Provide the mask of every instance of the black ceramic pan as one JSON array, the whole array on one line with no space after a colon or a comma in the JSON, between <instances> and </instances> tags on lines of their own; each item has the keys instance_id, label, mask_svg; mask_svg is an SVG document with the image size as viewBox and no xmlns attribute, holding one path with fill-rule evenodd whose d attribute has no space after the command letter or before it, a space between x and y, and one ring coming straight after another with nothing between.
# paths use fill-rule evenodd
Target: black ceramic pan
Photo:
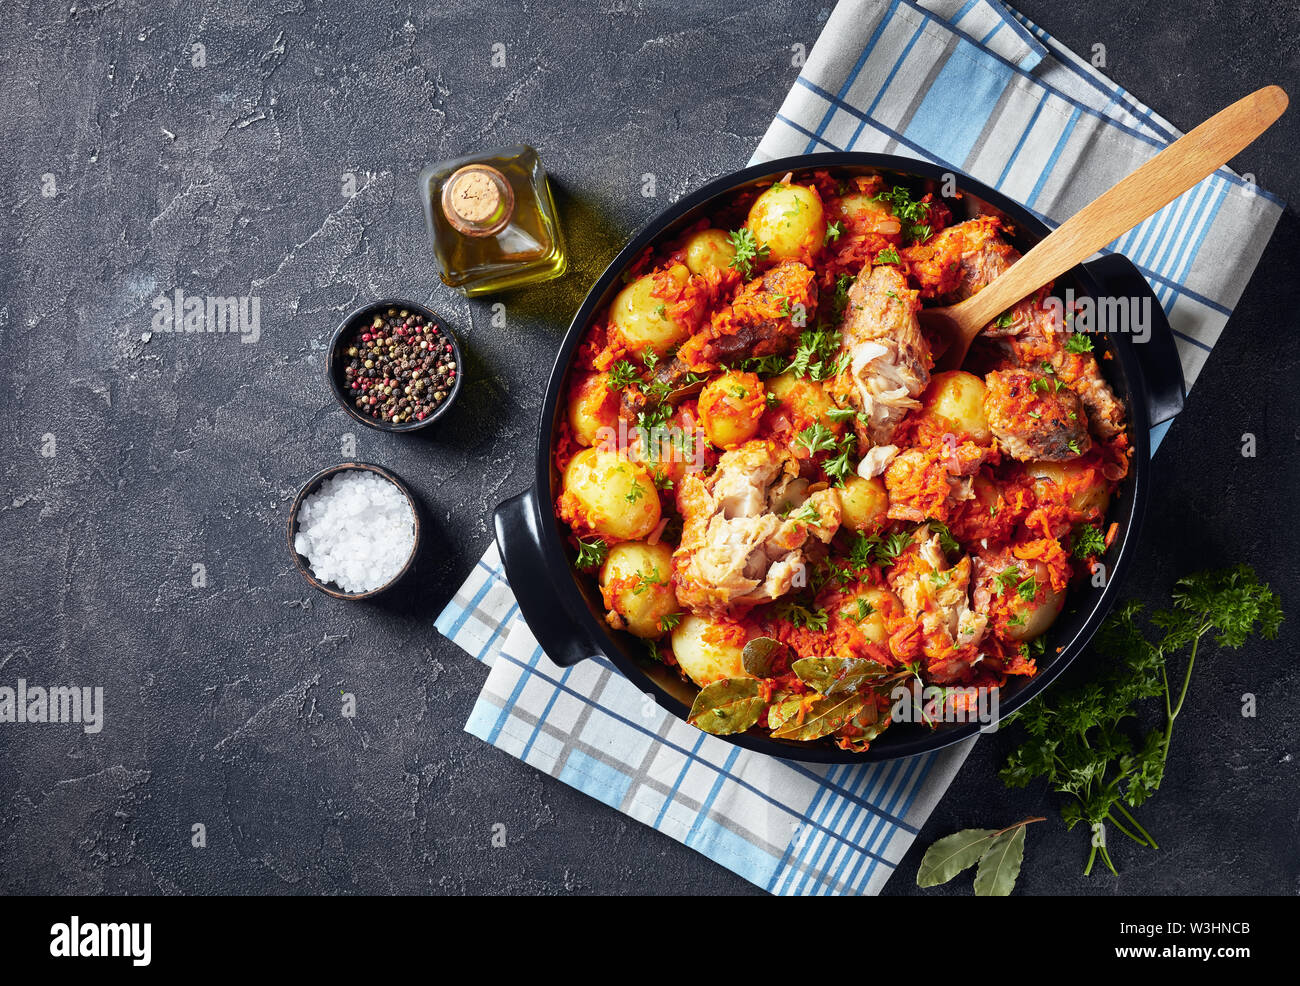
<instances>
[{"instance_id":1,"label":"black ceramic pan","mask_svg":"<svg viewBox=\"0 0 1300 986\"><path fill-rule=\"evenodd\" d=\"M699 219L717 210L739 190L777 180L786 173L825 169L842 176L875 173L919 191L954 173L926 163L892 155L846 152L793 157L755 165L715 180L678 201L646 225L617 256L590 291L562 340L541 408L532 487L499 505L495 515L496 538L510 583L523 614L547 655L566 667L586 659L605 659L674 715L685 719L696 690L673 670L647 659L642 641L609 629L603 620L604 609L594 579L575 572L572 552L554 510L558 479L553 468L553 435L561 415L571 359L592 319L622 286L621 273L650 245L668 240ZM1032 699L1051 683L1086 646L1115 601L1120 582L1136 551L1150 478L1149 428L1176 415L1184 403L1184 382L1171 331L1146 279L1125 256L1107 255L1076 268L1056 285L1073 287L1076 297L1150 299L1152 330L1144 343L1125 333L1092 337L1104 374L1127 408L1134 449L1132 468L1112 502L1108 519L1118 524L1118 538L1105 557L1110 569L1104 588L1082 583L1071 590L1064 610L1046 635L1046 651L1035 677L1010 681L1001 691L998 711L1003 718ZM788 759L815 762L878 761L918 755L958 742L982 728L978 723L939 725L894 723L863 755L839 749L827 742L800 743L778 740L756 730L722 738L746 748ZM961 198L947 200L957 222L979 213L1001 213L1015 226L1015 246L1024 253L1050 230L1024 207L971 178L958 174L955 181Z\"/></svg>"}]
</instances>

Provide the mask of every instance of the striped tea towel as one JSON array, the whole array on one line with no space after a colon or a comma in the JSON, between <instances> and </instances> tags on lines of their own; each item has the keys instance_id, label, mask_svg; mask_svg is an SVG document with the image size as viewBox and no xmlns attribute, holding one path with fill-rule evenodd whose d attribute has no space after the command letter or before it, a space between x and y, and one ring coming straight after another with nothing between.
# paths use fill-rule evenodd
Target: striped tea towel
<instances>
[{"instance_id":1,"label":"striped tea towel","mask_svg":"<svg viewBox=\"0 0 1300 986\"><path fill-rule=\"evenodd\" d=\"M519 613L493 545L437 620L438 630L491 667L466 729L476 736L672 837L775 894L878 893L966 757L974 740L922 757L876 765L809 766L752 753L687 726L664 712L602 659L560 669L543 654ZM912 155L963 170L1025 203L1048 220L1068 216L1178 135L1170 125L1017 13L990 0L841 0L755 156L756 161L816 150L861 149ZM1219 335L1282 210L1278 200L1224 169L1116 243L1149 277L1176 331L1189 387Z\"/></svg>"}]
</instances>

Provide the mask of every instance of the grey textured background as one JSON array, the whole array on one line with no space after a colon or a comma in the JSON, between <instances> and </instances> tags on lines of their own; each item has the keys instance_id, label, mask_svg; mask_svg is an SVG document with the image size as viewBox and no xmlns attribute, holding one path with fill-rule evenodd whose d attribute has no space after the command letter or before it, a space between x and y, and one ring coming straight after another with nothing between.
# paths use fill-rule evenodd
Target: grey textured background
<instances>
[{"instance_id":1,"label":"grey textured background","mask_svg":"<svg viewBox=\"0 0 1300 986\"><path fill-rule=\"evenodd\" d=\"M745 163L794 78L790 45L814 43L827 10L797 2L427 5L105 2L71 8L64 3L8 3L0 13L0 163L6 195L0 290L4 426L0 683L103 684L108 724L98 737L68 726L0 726L0 892L758 892L728 871L461 733L485 670L434 633L431 621L488 542L491 507L526 484L540 398L556 340L590 282L627 236L673 195ZM1044 790L1005 791L994 775L1012 737L983 739L886 891L909 893L921 847L957 828L1049 814L1030 834L1023 893L1300 892L1296 635L1203 661L1179 727L1164 791L1140 814L1164 850L1116 849L1123 876L1080 878L1085 836L1066 832ZM1158 602L1174 577L1204 565L1250 559L1294 604L1297 569L1297 215L1289 209L1185 413L1156 459L1157 488L1131 593ZM1104 42L1112 76L1185 128L1264 81L1299 91L1300 18L1288 4L1098 2L1071 6L1026 0L1024 10L1081 52ZM414 177L424 163L520 139L537 145L558 187L574 265L563 282L507 297L508 327L492 328L488 301L470 304L440 286L423 228ZM393 467L421 493L434 523L419 571L395 596L375 605L340 604L307 588L282 544L287 502L308 474L344 458L344 436L355 435L357 457ZM448 424L433 438L398 438L359 428L337 408L320 380L324 341L351 307L390 294L423 300L450 319L468 350L466 387ZM156 334L146 343L153 298L177 287L194 294L261 296L262 341ZM1236 164L1291 201L1300 198L1295 109ZM358 718L339 716L339 691L357 694ZM1239 695L1258 694L1259 718L1242 719ZM658 175L658 200L640 196L641 173ZM1238 454L1242 432L1258 435L1258 458ZM507 44L507 67L489 68L492 42ZM208 848L189 847L194 822L207 825ZM505 824L508 847L491 848L493 824ZM191 586L192 565L206 566L207 588ZM57 456L39 455L44 434L55 435ZM192 67L192 44L205 45L206 67ZM347 172L359 175L355 198L342 195ZM57 196L40 195L45 173L55 175Z\"/></svg>"}]
</instances>

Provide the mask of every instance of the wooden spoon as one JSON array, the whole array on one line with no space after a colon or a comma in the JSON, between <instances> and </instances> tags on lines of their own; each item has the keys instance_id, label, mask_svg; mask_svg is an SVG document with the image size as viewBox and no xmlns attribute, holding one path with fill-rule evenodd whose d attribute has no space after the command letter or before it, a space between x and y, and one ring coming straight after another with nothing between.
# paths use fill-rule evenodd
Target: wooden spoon
<instances>
[{"instance_id":1,"label":"wooden spoon","mask_svg":"<svg viewBox=\"0 0 1300 986\"><path fill-rule=\"evenodd\" d=\"M959 369L975 336L996 317L1043 285L1060 276L1206 178L1260 136L1287 109L1288 97L1279 86L1266 86L1233 103L1157 154L1054 230L996 279L966 300L952 306L923 309L919 315L924 326L949 344L935 369Z\"/></svg>"}]
</instances>

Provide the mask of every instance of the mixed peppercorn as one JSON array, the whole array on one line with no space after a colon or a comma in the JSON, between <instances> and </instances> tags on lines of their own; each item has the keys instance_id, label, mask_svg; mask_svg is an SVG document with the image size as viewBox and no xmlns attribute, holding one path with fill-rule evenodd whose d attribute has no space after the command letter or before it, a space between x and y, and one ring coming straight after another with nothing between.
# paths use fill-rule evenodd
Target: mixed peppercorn
<instances>
[{"instance_id":1,"label":"mixed peppercorn","mask_svg":"<svg viewBox=\"0 0 1300 986\"><path fill-rule=\"evenodd\" d=\"M454 347L446 334L422 315L405 309L390 308L359 326L344 339L342 351L345 358L344 387L349 399L358 410L378 420L393 424L423 421L448 397L455 383L458 369Z\"/></svg>"}]
</instances>

